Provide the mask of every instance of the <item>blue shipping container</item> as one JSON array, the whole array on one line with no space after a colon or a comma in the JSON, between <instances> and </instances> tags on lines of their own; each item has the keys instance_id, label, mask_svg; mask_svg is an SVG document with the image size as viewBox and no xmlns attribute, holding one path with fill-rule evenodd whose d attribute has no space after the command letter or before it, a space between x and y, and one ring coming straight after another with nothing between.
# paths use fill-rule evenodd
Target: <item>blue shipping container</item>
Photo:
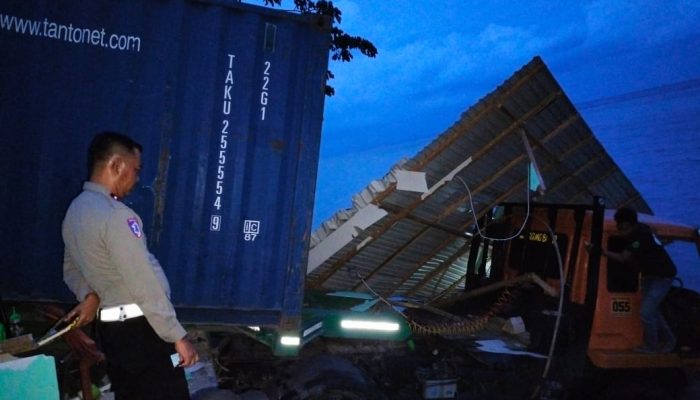
<instances>
[{"instance_id":1,"label":"blue shipping container","mask_svg":"<svg viewBox=\"0 0 700 400\"><path fill-rule=\"evenodd\" d=\"M125 201L142 216L151 251L158 257L168 277L180 319L191 322L294 326L300 312L317 168L330 34L328 19L295 14L227 1L89 1L16 0L0 2L0 178L2 193L0 235L0 295L5 299L75 301L62 280L62 244L60 228L65 209L87 179L86 152L90 140L98 131L113 130L129 134L144 146L141 182Z\"/></svg>"}]
</instances>

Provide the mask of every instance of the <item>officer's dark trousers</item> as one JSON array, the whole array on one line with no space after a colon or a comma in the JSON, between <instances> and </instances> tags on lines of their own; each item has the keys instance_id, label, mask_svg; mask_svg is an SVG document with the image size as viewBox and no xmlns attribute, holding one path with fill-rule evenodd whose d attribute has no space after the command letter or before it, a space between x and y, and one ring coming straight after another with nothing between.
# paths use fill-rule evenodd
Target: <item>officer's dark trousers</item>
<instances>
[{"instance_id":1,"label":"officer's dark trousers","mask_svg":"<svg viewBox=\"0 0 700 400\"><path fill-rule=\"evenodd\" d=\"M122 321L98 323L98 335L102 351L105 353L107 361L107 373L110 379L116 400L154 400L158 399L169 400L190 400L186 379L182 367L174 368L169 355L175 353L174 344L165 342L158 336L144 317L138 317Z\"/></svg>"}]
</instances>

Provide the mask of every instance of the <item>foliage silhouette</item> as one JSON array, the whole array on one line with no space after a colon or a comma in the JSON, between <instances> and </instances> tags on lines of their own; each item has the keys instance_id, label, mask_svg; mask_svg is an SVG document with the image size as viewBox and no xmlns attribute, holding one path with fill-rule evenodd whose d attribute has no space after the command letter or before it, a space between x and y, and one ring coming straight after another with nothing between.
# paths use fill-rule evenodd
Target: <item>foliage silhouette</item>
<instances>
[{"instance_id":1,"label":"foliage silhouette","mask_svg":"<svg viewBox=\"0 0 700 400\"><path fill-rule=\"evenodd\" d=\"M321 0L317 1L309 0L294 0L295 9L302 13L323 15L328 17L332 20L330 53L332 61L350 62L353 58L352 50L358 50L361 54L372 58L376 56L378 52L375 46L367 39L357 36L351 36L338 27L341 22L342 12L330 1ZM335 77L329 69L326 74L326 83L325 92L327 96L332 96L335 92L334 88L327 83ZM272 7L281 6L282 0L263 0L266 5Z\"/></svg>"}]
</instances>

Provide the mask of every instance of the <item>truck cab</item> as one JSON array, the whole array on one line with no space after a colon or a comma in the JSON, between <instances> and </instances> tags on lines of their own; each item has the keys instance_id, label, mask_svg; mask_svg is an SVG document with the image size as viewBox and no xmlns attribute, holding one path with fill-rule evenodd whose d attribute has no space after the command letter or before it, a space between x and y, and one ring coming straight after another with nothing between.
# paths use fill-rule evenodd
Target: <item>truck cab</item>
<instances>
[{"instance_id":1,"label":"truck cab","mask_svg":"<svg viewBox=\"0 0 700 400\"><path fill-rule=\"evenodd\" d=\"M583 337L579 338L588 360L597 368L608 369L681 367L683 360L678 354L681 347L692 352L692 342L686 347L680 340L675 352L667 354L639 354L631 350L643 343L643 329L639 314L642 295L639 275L632 267L603 256L598 251L586 252L585 243L589 242L612 251L622 251L625 245L624 238L617 232L613 210L605 210L601 200L600 205L586 206L532 204L505 204L501 218L512 232L522 228L517 237L505 244L506 257L503 266L503 277L507 280L524 273L534 272L546 281L558 295L564 296L563 314L568 320L568 324ZM683 241L695 244L700 252L700 239L697 228L665 220L646 214L639 214L640 222L649 225L661 242ZM689 321L668 321L672 328L693 322Z\"/></svg>"}]
</instances>

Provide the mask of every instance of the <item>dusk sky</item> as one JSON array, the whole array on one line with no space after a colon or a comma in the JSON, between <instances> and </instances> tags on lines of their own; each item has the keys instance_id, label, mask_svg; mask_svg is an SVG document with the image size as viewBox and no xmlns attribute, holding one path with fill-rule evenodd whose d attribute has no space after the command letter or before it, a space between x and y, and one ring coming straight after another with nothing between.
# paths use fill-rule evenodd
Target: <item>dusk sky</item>
<instances>
[{"instance_id":1,"label":"dusk sky","mask_svg":"<svg viewBox=\"0 0 700 400\"><path fill-rule=\"evenodd\" d=\"M535 56L541 56L569 97L607 150L645 197L657 214L662 214L644 186L645 168L651 162L636 149L635 138L642 134L657 136L661 144L685 159L685 168L700 169L700 24L700 1L463 1L390 1L343 0L334 2L344 13L340 27L348 33L370 39L380 52L373 60L358 53L351 63L332 62L330 68L337 77L331 81L337 95L326 99L320 164L313 227L317 227L337 210L351 206L351 198L374 179L381 178L400 158L413 156L456 121L461 114ZM669 186L687 188L680 195L697 204L700 173L669 175ZM663 121L672 118L681 129L670 129ZM700 226L700 212L694 212L689 222ZM675 171L676 165L664 166ZM645 121L658 125L657 130Z\"/></svg>"}]
</instances>

